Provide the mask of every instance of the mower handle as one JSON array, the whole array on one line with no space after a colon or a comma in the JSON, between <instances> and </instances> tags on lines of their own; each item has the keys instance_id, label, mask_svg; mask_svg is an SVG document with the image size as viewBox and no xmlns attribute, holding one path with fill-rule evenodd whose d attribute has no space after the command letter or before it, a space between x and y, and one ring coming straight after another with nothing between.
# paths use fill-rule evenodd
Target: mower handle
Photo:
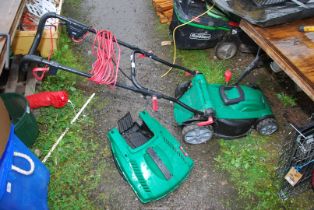
<instances>
[{"instance_id":1,"label":"mower handle","mask_svg":"<svg viewBox=\"0 0 314 210\"><path fill-rule=\"evenodd\" d=\"M29 54L33 55L37 49L41 40L46 23L48 19L53 18L57 18L65 22L71 26L78 28L87 32L90 32L95 33L95 30L77 21L70 18L65 17L57 14L53 12L47 12L49 13L45 13L40 19L38 25L36 34L34 40L30 49L28 53ZM74 37L75 33L75 31L73 34Z\"/></svg>"},{"instance_id":2,"label":"mower handle","mask_svg":"<svg viewBox=\"0 0 314 210\"><path fill-rule=\"evenodd\" d=\"M116 85L117 87L133 91L134 92L139 93L145 96L155 96L158 98L162 98L166 100L171 101L178 104L179 105L195 114L206 117L206 113L202 111L197 110L185 104L179 100L177 99L163 94L143 87L135 81L135 83L132 83L136 86L134 87L130 86L117 82ZM22 66L26 64L26 63L33 62L35 63L48 65L50 68L49 72L53 74L56 74L59 69L81 76L88 78L91 78L92 76L91 74L83 72L73 68L62 65L57 62L48 60L36 55L25 55L21 60L20 66ZM132 82L134 82L133 79Z\"/></svg>"},{"instance_id":3,"label":"mower handle","mask_svg":"<svg viewBox=\"0 0 314 210\"><path fill-rule=\"evenodd\" d=\"M57 14L52 12L51 12L44 14L40 19L35 37L31 47L28 54L35 54L35 52L38 47L41 40L44 29L46 22L49 18L57 18L65 22L66 24L68 34L72 37L78 38L82 36L86 33L89 32L95 34L96 30L77 21L71 18L68 18ZM167 61L160 58L154 54L120 40L116 40L118 44L137 52L145 55L145 56L170 67L185 71L193 75L196 75L196 71L188 69L188 68L175 64L173 64Z\"/></svg>"},{"instance_id":4,"label":"mower handle","mask_svg":"<svg viewBox=\"0 0 314 210\"><path fill-rule=\"evenodd\" d=\"M255 69L256 69L258 65L262 58L261 55L262 51L260 47L259 47L256 55L252 62L247 66L238 79L233 85L236 86L238 86L241 81Z\"/></svg>"}]
</instances>

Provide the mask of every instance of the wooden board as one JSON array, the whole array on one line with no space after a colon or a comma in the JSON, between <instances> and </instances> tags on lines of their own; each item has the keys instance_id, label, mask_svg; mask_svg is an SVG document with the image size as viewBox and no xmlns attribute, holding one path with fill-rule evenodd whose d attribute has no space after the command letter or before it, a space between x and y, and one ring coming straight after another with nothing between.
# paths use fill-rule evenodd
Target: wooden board
<instances>
[{"instance_id":1,"label":"wooden board","mask_svg":"<svg viewBox=\"0 0 314 210\"><path fill-rule=\"evenodd\" d=\"M10 66L10 70L8 73L8 79L5 85L4 86L0 86L0 92L10 93L11 92L15 92L27 96L32 94L35 92L36 86L40 84L34 77L31 70L36 65L34 64L30 65L29 68L30 70L25 73L22 74L19 70L19 65L22 57L20 56L16 56L12 61Z\"/></svg>"},{"instance_id":2,"label":"wooden board","mask_svg":"<svg viewBox=\"0 0 314 210\"><path fill-rule=\"evenodd\" d=\"M3 33L8 33L13 37L14 37L16 29L18 25L24 9L25 5L25 0L0 0L0 32ZM0 42L0 75L1 75L4 64L6 53L6 48L5 39L1 37Z\"/></svg>"},{"instance_id":3,"label":"wooden board","mask_svg":"<svg viewBox=\"0 0 314 210\"><path fill-rule=\"evenodd\" d=\"M153 5L155 9L157 16L159 16L160 20L160 23L166 23L170 24L171 20L172 20L173 8L173 0L152 0Z\"/></svg>"},{"instance_id":4,"label":"wooden board","mask_svg":"<svg viewBox=\"0 0 314 210\"><path fill-rule=\"evenodd\" d=\"M243 20L240 22L240 27L275 61L296 84L314 101L314 32L304 33L298 31L300 25L314 25L314 17L312 18L303 20L299 20L294 22L282 25L265 28L255 26Z\"/></svg>"}]
</instances>

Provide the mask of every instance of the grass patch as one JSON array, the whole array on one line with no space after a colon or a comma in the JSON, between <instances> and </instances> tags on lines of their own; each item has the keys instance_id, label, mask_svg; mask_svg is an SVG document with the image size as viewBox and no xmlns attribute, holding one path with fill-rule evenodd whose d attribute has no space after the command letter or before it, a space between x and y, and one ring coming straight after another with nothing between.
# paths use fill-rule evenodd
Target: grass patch
<instances>
[{"instance_id":1,"label":"grass patch","mask_svg":"<svg viewBox=\"0 0 314 210\"><path fill-rule=\"evenodd\" d=\"M63 3L67 6L70 6L71 4L72 7L79 8L81 4L82 0L67 0Z\"/></svg>"},{"instance_id":2,"label":"grass patch","mask_svg":"<svg viewBox=\"0 0 314 210\"><path fill-rule=\"evenodd\" d=\"M95 189L100 181L100 175L103 167L95 164L99 163L96 158L102 158L102 154L99 154L99 144L97 140L90 130L93 130L93 119L88 115L83 113L77 122L71 126L69 131L52 155L46 164L50 171L51 177L49 188L49 209L95 209L92 201L90 195L93 189ZM51 147L67 126L70 126L70 122L75 115L73 107L69 104L65 107L60 109L50 108L43 108L39 110L40 113L37 119L40 127L40 135L33 149L38 149L41 151L40 160L46 155ZM41 87L40 91L51 91L64 90L68 91L71 100L75 106L76 113L80 109L90 95L85 96L83 91L76 87L76 82L83 78L69 73L59 71L57 76L50 76L46 78ZM71 49L70 41L65 34L61 34L59 42L59 49L52 58L65 65L78 68L81 67L81 64Z\"/></svg>"},{"instance_id":3,"label":"grass patch","mask_svg":"<svg viewBox=\"0 0 314 210\"><path fill-rule=\"evenodd\" d=\"M177 50L177 63L181 63L185 66L194 70L196 70L203 73L206 77L208 82L211 83L223 83L224 81L224 73L227 68L228 68L229 62L230 61L213 60L209 59L209 51L203 50L195 50L191 51L185 50Z\"/></svg>"},{"instance_id":4,"label":"grass patch","mask_svg":"<svg viewBox=\"0 0 314 210\"><path fill-rule=\"evenodd\" d=\"M287 107L292 107L296 106L296 99L286 94L281 92L282 93L277 93L276 95L279 100L283 103L284 107L289 108Z\"/></svg>"},{"instance_id":5,"label":"grass patch","mask_svg":"<svg viewBox=\"0 0 314 210\"><path fill-rule=\"evenodd\" d=\"M311 200L311 196L307 193L284 201L279 198L278 193L280 189L280 181L276 174L276 168L278 157L279 159L278 151L270 146L274 140L274 136L267 137L259 135L256 133L252 133L252 134L240 140L228 141L220 140L219 142L221 150L219 155L215 159L219 168L230 173L230 179L237 189L239 194L240 198L246 202L246 209L311 209L312 205Z\"/></svg>"},{"instance_id":6,"label":"grass patch","mask_svg":"<svg viewBox=\"0 0 314 210\"><path fill-rule=\"evenodd\" d=\"M219 140L221 151L220 155L216 159L219 168L229 172L231 180L238 190L240 198L246 201L248 209L278 209L282 206L282 202L279 200L278 195L279 183L274 179L275 175L275 168L271 157L275 156L276 152L265 149L273 138L267 138L254 133L240 140L232 141Z\"/></svg>"}]
</instances>

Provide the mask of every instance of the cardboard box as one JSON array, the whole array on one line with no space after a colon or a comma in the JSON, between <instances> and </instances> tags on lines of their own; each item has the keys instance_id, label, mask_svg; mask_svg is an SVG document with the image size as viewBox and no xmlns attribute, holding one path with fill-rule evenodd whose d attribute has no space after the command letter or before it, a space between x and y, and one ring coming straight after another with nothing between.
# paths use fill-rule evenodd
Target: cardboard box
<instances>
[{"instance_id":1,"label":"cardboard box","mask_svg":"<svg viewBox=\"0 0 314 210\"><path fill-rule=\"evenodd\" d=\"M51 27L51 33L49 28L44 30L42 38L37 50L39 51L41 56L43 57L47 57L50 55L51 47L51 42L53 45L53 51L57 50L57 46L59 35L59 19L57 19L55 26L56 27ZM17 30L15 34L15 36L12 43L12 48L15 55L27 55L32 44L37 31L23 31ZM56 13L60 15L62 8L63 0L60 0L57 7L57 11Z\"/></svg>"},{"instance_id":2,"label":"cardboard box","mask_svg":"<svg viewBox=\"0 0 314 210\"><path fill-rule=\"evenodd\" d=\"M1 158L4 151L6 147L8 140L10 132L10 123L11 125L9 114L4 104L4 103L0 97L0 158Z\"/></svg>"}]
</instances>

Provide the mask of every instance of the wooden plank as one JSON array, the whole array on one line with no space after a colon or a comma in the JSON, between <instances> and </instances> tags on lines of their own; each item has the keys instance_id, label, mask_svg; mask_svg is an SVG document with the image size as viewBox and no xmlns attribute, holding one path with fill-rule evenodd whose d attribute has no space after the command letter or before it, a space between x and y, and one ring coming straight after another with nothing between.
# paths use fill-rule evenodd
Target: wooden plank
<instances>
[{"instance_id":1,"label":"wooden plank","mask_svg":"<svg viewBox=\"0 0 314 210\"><path fill-rule=\"evenodd\" d=\"M171 2L164 2L166 3L161 3L156 5L156 10L162 12L160 11L164 11L169 10L173 8L173 3Z\"/></svg>"},{"instance_id":2,"label":"wooden plank","mask_svg":"<svg viewBox=\"0 0 314 210\"><path fill-rule=\"evenodd\" d=\"M18 83L19 67L17 60L16 62L13 62L11 66L9 75L8 80L5 87L5 91L3 91L7 93L10 92L16 92L16 88Z\"/></svg>"},{"instance_id":3,"label":"wooden plank","mask_svg":"<svg viewBox=\"0 0 314 210\"><path fill-rule=\"evenodd\" d=\"M154 6L155 6L161 3L167 2L170 0L154 0L152 1Z\"/></svg>"},{"instance_id":4,"label":"wooden plank","mask_svg":"<svg viewBox=\"0 0 314 210\"><path fill-rule=\"evenodd\" d=\"M26 0L0 0L0 30L1 33L8 33L13 37L14 37L16 29L19 23L19 21L22 15L25 5ZM3 39L1 40L0 41L0 75L1 75L4 64L6 51L6 47L5 40Z\"/></svg>"},{"instance_id":5,"label":"wooden plank","mask_svg":"<svg viewBox=\"0 0 314 210\"><path fill-rule=\"evenodd\" d=\"M37 81L33 75L32 72L32 70L29 70L27 74L27 77L25 89L25 96L27 96L35 93L35 92Z\"/></svg>"},{"instance_id":6,"label":"wooden plank","mask_svg":"<svg viewBox=\"0 0 314 210\"><path fill-rule=\"evenodd\" d=\"M314 101L314 33L303 33L298 31L299 25L314 25L314 18L308 18L310 19L300 20L287 24L265 28L255 26L243 20L241 21L240 26L271 58L275 61L296 84Z\"/></svg>"},{"instance_id":7,"label":"wooden plank","mask_svg":"<svg viewBox=\"0 0 314 210\"><path fill-rule=\"evenodd\" d=\"M164 11L163 13L170 21L172 19L173 13L173 9L169 9L171 10Z\"/></svg>"}]
</instances>

